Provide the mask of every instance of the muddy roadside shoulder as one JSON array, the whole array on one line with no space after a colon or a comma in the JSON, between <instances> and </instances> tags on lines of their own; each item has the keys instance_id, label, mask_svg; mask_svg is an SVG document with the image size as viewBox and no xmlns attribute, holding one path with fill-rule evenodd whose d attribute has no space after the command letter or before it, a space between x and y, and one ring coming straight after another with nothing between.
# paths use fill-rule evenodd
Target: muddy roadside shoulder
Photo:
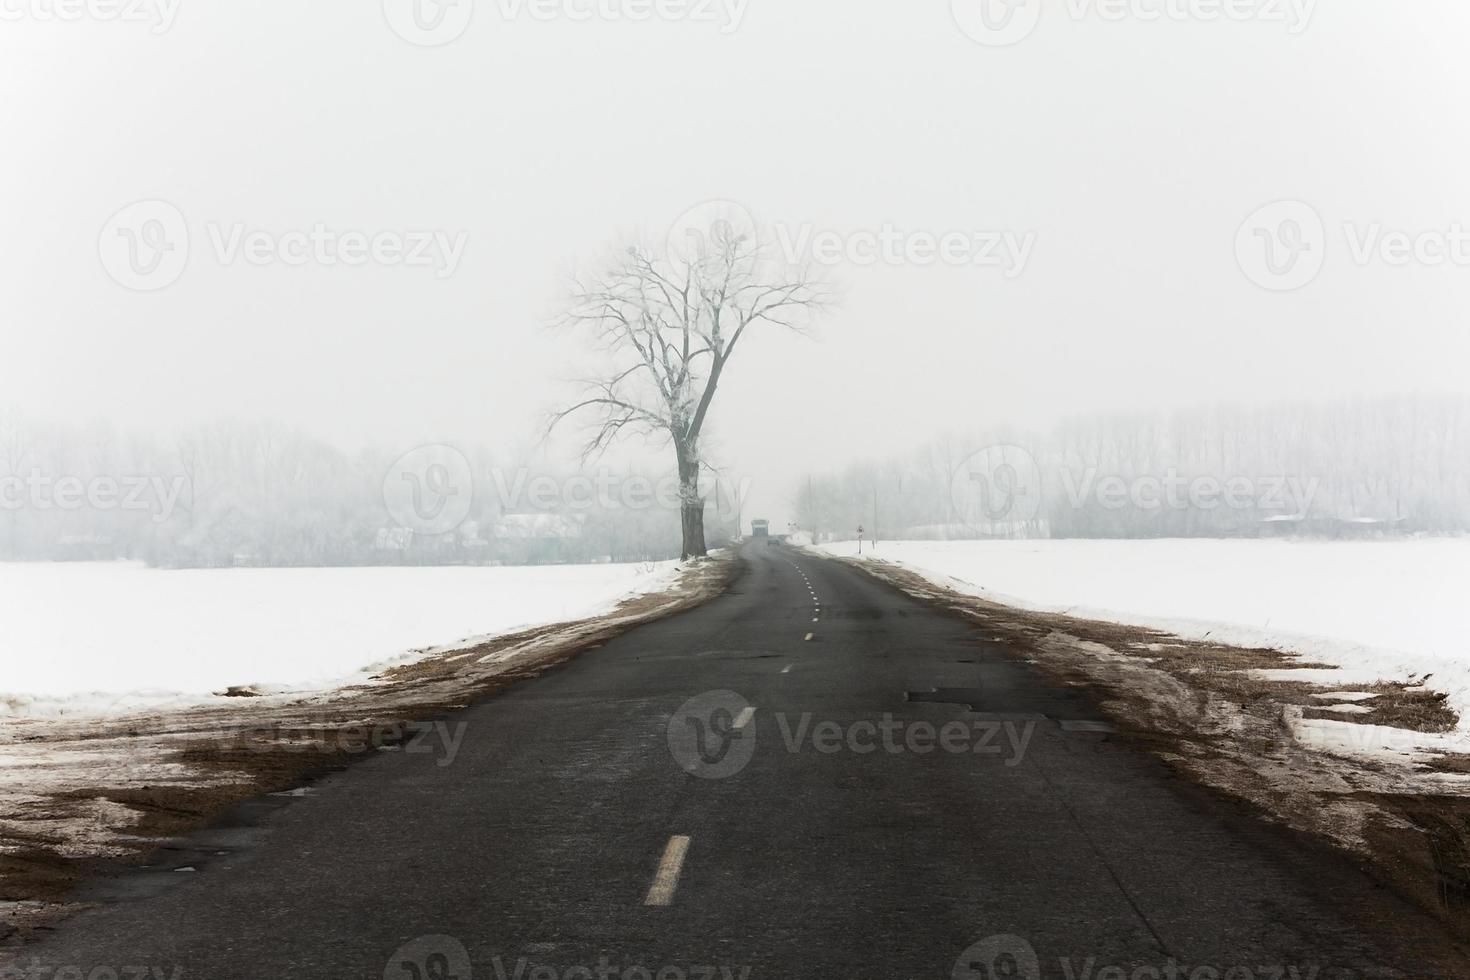
<instances>
[{"instance_id":1,"label":"muddy roadside shoulder","mask_svg":"<svg viewBox=\"0 0 1470 980\"><path fill-rule=\"evenodd\" d=\"M176 839L209 826L232 806L273 794L288 794L383 751L414 752L450 731L452 714L567 662L635 628L689 610L723 593L741 567L734 553L724 552L686 566L670 589L629 598L608 615L539 627L436 653L385 670L366 683L307 698L230 697L202 707L123 717L13 725L15 739L0 745L0 755L21 783L0 782L0 965L6 948L20 945L34 929L45 930L81 907L72 900L78 885L143 864Z\"/></svg>"},{"instance_id":2,"label":"muddy roadside shoulder","mask_svg":"<svg viewBox=\"0 0 1470 980\"><path fill-rule=\"evenodd\" d=\"M1322 671L1336 668L1277 650L1243 648L1186 639L1156 630L1019 609L946 588L905 567L882 561L838 559L920 600L960 617L975 628L977 639L993 643L1061 683L1085 690L1122 737L1148 750L1190 781L1312 841L1346 852L1379 881L1446 924L1463 942L1470 932L1470 757L1427 750L1398 757L1329 749L1302 736L1312 722L1326 720L1342 731L1361 730L1365 747L1387 730L1402 733L1405 744L1455 733L1459 719L1442 694L1420 685L1386 680L1369 686L1321 683ZM1294 670L1312 671L1313 681L1280 679ZM1340 698L1352 699L1354 712L1332 710Z\"/></svg>"}]
</instances>

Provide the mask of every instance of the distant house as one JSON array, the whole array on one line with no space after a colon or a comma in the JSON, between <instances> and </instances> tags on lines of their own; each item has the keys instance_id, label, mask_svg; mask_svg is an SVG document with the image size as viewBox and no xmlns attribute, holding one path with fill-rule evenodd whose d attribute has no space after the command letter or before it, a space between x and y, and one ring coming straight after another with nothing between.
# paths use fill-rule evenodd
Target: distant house
<instances>
[{"instance_id":1,"label":"distant house","mask_svg":"<svg viewBox=\"0 0 1470 980\"><path fill-rule=\"evenodd\" d=\"M1336 538L1361 538L1374 537L1401 531L1404 521L1369 517L1349 517L1315 516L1280 514L1265 518L1261 523L1261 536L1287 537L1292 536Z\"/></svg>"},{"instance_id":2,"label":"distant house","mask_svg":"<svg viewBox=\"0 0 1470 980\"><path fill-rule=\"evenodd\" d=\"M467 521L455 530L437 534L425 534L400 526L377 527L372 545L374 552L387 552L395 554L394 562L477 563L489 560L491 544L480 537L478 522Z\"/></svg>"},{"instance_id":3,"label":"distant house","mask_svg":"<svg viewBox=\"0 0 1470 980\"><path fill-rule=\"evenodd\" d=\"M492 543L481 536L481 524L477 521L466 521L459 529L456 543L459 550L472 560L478 561L488 558Z\"/></svg>"},{"instance_id":4,"label":"distant house","mask_svg":"<svg viewBox=\"0 0 1470 980\"><path fill-rule=\"evenodd\" d=\"M409 550L413 542L413 531L407 528L399 527L380 527L377 531L374 546L375 550L384 551L405 552Z\"/></svg>"},{"instance_id":5,"label":"distant house","mask_svg":"<svg viewBox=\"0 0 1470 980\"><path fill-rule=\"evenodd\" d=\"M556 540L581 538L585 521L585 515L566 515L542 512L519 514L506 514L494 520L492 536L498 540Z\"/></svg>"}]
</instances>

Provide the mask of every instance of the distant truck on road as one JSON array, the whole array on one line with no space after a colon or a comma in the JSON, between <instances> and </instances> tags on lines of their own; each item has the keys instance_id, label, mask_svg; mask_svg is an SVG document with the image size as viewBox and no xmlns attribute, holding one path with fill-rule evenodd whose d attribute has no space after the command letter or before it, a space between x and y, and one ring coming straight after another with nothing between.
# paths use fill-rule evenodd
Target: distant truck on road
<instances>
[{"instance_id":1,"label":"distant truck on road","mask_svg":"<svg viewBox=\"0 0 1470 980\"><path fill-rule=\"evenodd\" d=\"M769 521L764 519L756 519L751 521L752 537L757 538L769 538Z\"/></svg>"}]
</instances>

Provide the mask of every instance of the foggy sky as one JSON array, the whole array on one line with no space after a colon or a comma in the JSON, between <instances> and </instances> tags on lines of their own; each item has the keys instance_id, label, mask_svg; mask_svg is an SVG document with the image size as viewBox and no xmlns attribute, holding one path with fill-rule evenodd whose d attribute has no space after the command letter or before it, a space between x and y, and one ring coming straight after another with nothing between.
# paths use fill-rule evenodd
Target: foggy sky
<instances>
[{"instance_id":1,"label":"foggy sky","mask_svg":"<svg viewBox=\"0 0 1470 980\"><path fill-rule=\"evenodd\" d=\"M528 444L581 357L572 338L545 330L569 272L633 237L658 240L684 211L707 200L731 200L788 231L1009 232L1036 242L1019 276L981 265L842 264L828 270L843 299L811 340L764 330L740 352L712 419L719 462L754 479L755 508L779 519L793 479L808 470L903 448L940 431L1002 422L1041 423L1069 413L1408 391L1467 391L1469 265L1355 261L1346 229L1445 233L1470 218L1464 45L1470 14L1462 0L1389 5L1362 0L1320 0L1298 35L1284 23L1072 18L1065 3L1047 6L1035 33L1009 48L983 45L965 35L947 1L749 0L738 27L713 21L506 19L502 3L478 3L462 36L437 48L411 45L391 29L381 1L180 2L173 24L45 16L58 0L5 0L0 28L0 202L1 401L34 416L165 432L221 417L282 419L346 446L463 440L507 447ZM221 264L207 236L238 225L245 230L418 231L467 236L453 276L422 267ZM1262 289L1243 274L1233 249L1243 220L1279 199L1309 203L1325 223L1325 266L1312 283L1290 293ZM190 261L177 282L156 291L129 291L106 274L98 239L118 209L140 200L166 200L188 219Z\"/></svg>"}]
</instances>

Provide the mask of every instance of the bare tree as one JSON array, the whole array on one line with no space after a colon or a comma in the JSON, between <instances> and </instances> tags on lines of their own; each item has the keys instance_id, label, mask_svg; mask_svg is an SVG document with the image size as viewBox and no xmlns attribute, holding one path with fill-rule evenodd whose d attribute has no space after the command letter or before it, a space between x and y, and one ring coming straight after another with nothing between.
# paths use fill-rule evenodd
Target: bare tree
<instances>
[{"instance_id":1,"label":"bare tree","mask_svg":"<svg viewBox=\"0 0 1470 980\"><path fill-rule=\"evenodd\" d=\"M688 255L660 254L634 246L615 258L606 274L576 281L562 324L589 333L607 362L606 369L587 381L578 400L553 415L551 427L578 413L594 414L597 420L582 456L600 455L622 432L666 437L674 449L680 484L683 557L705 555L704 502L699 490L703 436L715 394L737 348L753 324L770 324L802 332L827 301L826 288L805 273L770 258L771 249L753 229L737 230L729 221L717 220L690 237Z\"/></svg>"}]
</instances>

